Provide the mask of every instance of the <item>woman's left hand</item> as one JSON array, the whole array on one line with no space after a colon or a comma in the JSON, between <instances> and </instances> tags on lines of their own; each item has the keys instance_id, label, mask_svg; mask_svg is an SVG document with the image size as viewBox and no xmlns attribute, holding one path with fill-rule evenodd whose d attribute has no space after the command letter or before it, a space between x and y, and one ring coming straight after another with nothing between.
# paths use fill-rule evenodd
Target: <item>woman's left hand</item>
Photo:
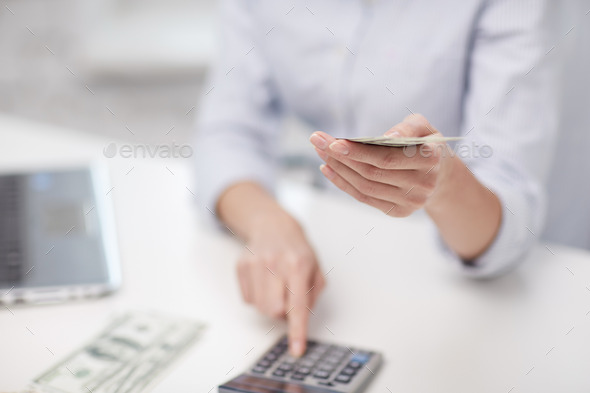
<instances>
[{"instance_id":1,"label":"woman's left hand","mask_svg":"<svg viewBox=\"0 0 590 393\"><path fill-rule=\"evenodd\" d=\"M400 217L408 216L418 209L436 204L438 200L444 197L447 180L451 173L455 158L446 144L442 143L421 145L407 148L389 147L369 145L336 139L322 131L313 133L310 139L318 154L326 162L321 168L322 173L339 188L360 201L376 208L391 216ZM410 115L403 121L386 132L386 136L421 137L431 135L441 135L422 115Z\"/></svg>"}]
</instances>

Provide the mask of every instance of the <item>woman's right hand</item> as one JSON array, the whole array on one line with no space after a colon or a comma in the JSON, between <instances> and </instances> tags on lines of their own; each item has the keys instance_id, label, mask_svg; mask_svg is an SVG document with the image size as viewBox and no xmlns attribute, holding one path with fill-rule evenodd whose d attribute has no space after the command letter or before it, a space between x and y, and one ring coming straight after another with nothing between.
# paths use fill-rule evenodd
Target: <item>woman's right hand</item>
<instances>
[{"instance_id":1,"label":"woman's right hand","mask_svg":"<svg viewBox=\"0 0 590 393\"><path fill-rule=\"evenodd\" d=\"M286 212L264 188L253 182L242 182L229 187L219 199L216 209L222 221L247 244L237 264L238 277L243 298L247 302L257 307L259 311L271 317L287 319L289 344L291 355L300 356L305 352L309 314L315 302L325 285L325 281L314 252L297 221Z\"/></svg>"},{"instance_id":2,"label":"woman's right hand","mask_svg":"<svg viewBox=\"0 0 590 393\"><path fill-rule=\"evenodd\" d=\"M314 253L298 223L284 211L263 218L247 238L247 244L237 264L238 277L243 298L248 303L256 306L259 311L274 318L286 318L288 322L288 333L290 353L294 356L301 356L305 350L309 314L317 298L325 285L325 280Z\"/></svg>"}]
</instances>

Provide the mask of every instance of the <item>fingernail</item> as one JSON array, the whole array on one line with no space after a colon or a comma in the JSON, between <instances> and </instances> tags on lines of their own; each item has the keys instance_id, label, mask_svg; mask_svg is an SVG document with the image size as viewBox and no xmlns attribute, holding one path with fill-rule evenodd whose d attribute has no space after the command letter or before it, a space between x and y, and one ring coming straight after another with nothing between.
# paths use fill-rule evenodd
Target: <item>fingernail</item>
<instances>
[{"instance_id":1,"label":"fingernail","mask_svg":"<svg viewBox=\"0 0 590 393\"><path fill-rule=\"evenodd\" d=\"M398 131L394 130L388 130L384 135L388 137L400 137L401 135Z\"/></svg>"},{"instance_id":2,"label":"fingernail","mask_svg":"<svg viewBox=\"0 0 590 393\"><path fill-rule=\"evenodd\" d=\"M313 133L310 138L310 142L315 146L320 149L323 150L328 146L328 142L322 137L320 135Z\"/></svg>"},{"instance_id":3,"label":"fingernail","mask_svg":"<svg viewBox=\"0 0 590 393\"><path fill-rule=\"evenodd\" d=\"M323 163L320 167L321 172L329 179L331 179L334 175L334 173L332 169L326 165L324 164Z\"/></svg>"},{"instance_id":4,"label":"fingernail","mask_svg":"<svg viewBox=\"0 0 590 393\"><path fill-rule=\"evenodd\" d=\"M291 341L290 350L291 354L296 357L300 357L303 355L304 349L302 340L293 340Z\"/></svg>"},{"instance_id":5,"label":"fingernail","mask_svg":"<svg viewBox=\"0 0 590 393\"><path fill-rule=\"evenodd\" d=\"M337 153L344 155L348 155L349 153L349 151L346 145L342 142L341 142L335 141L337 142L334 142L329 146L331 150Z\"/></svg>"}]
</instances>

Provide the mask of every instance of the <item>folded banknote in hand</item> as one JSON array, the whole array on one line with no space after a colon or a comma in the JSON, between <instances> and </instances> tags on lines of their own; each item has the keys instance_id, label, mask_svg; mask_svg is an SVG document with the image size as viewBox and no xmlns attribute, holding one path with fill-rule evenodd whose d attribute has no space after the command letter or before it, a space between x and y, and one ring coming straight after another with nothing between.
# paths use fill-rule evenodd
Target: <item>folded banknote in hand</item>
<instances>
[{"instance_id":1,"label":"folded banknote in hand","mask_svg":"<svg viewBox=\"0 0 590 393\"><path fill-rule=\"evenodd\" d=\"M338 138L338 139L365 144L393 147L399 147L414 146L429 143L445 143L451 141L461 140L463 137L446 137L438 135L431 135L423 137L390 137L386 136L370 137L346 138Z\"/></svg>"}]
</instances>

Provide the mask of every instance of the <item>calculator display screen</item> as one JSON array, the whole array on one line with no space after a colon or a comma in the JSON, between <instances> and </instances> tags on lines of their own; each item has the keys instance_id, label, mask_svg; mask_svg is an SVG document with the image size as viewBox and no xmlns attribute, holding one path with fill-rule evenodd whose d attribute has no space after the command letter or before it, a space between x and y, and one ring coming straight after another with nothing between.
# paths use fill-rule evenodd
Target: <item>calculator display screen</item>
<instances>
[{"instance_id":1,"label":"calculator display screen","mask_svg":"<svg viewBox=\"0 0 590 393\"><path fill-rule=\"evenodd\" d=\"M324 393L329 392L332 390L297 384L293 383L277 381L265 378L262 378L249 375L241 375L224 385L226 387L245 392L262 393L277 393L281 392L292 393Z\"/></svg>"}]
</instances>

